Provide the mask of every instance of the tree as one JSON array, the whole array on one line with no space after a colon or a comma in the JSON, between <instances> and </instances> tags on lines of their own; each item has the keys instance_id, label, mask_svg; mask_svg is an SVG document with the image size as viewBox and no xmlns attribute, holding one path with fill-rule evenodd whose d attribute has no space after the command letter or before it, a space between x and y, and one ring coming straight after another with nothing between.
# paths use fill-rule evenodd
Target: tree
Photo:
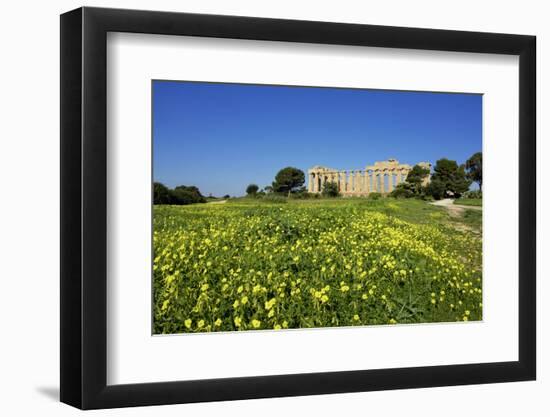
<instances>
[{"instance_id":1,"label":"tree","mask_svg":"<svg viewBox=\"0 0 550 417\"><path fill-rule=\"evenodd\" d=\"M406 181L411 184L421 186L424 180L430 173L429 169L421 166L419 165L415 165L409 172L407 176Z\"/></svg>"},{"instance_id":2,"label":"tree","mask_svg":"<svg viewBox=\"0 0 550 417\"><path fill-rule=\"evenodd\" d=\"M328 182L324 183L322 191L322 195L326 197L338 197L339 195L338 184L334 182Z\"/></svg>"},{"instance_id":3,"label":"tree","mask_svg":"<svg viewBox=\"0 0 550 417\"><path fill-rule=\"evenodd\" d=\"M178 186L174 189L171 189L156 181L153 185L153 204L169 204L182 205L196 203L204 203L207 201L196 186L184 186L182 185Z\"/></svg>"},{"instance_id":4,"label":"tree","mask_svg":"<svg viewBox=\"0 0 550 417\"><path fill-rule=\"evenodd\" d=\"M398 184L392 192L390 196L401 198L407 198L420 197L424 196L424 191L423 182L430 173L429 169L416 164L409 172L405 181Z\"/></svg>"},{"instance_id":5,"label":"tree","mask_svg":"<svg viewBox=\"0 0 550 417\"><path fill-rule=\"evenodd\" d=\"M273 192L273 187L270 185L268 185L264 187L264 191L268 194Z\"/></svg>"},{"instance_id":6,"label":"tree","mask_svg":"<svg viewBox=\"0 0 550 417\"><path fill-rule=\"evenodd\" d=\"M464 165L458 165L456 161L443 158L436 162L434 169L434 174L432 175L429 189L433 194L431 195L435 198L441 198L447 195L451 195L457 198L463 193L467 191L472 181L467 176ZM441 190L443 190L443 195L441 195Z\"/></svg>"},{"instance_id":7,"label":"tree","mask_svg":"<svg viewBox=\"0 0 550 417\"><path fill-rule=\"evenodd\" d=\"M153 204L172 204L172 198L170 190L166 186L159 182L154 182L153 187Z\"/></svg>"},{"instance_id":8,"label":"tree","mask_svg":"<svg viewBox=\"0 0 550 417\"><path fill-rule=\"evenodd\" d=\"M259 186L255 184L249 184L246 189L246 191L247 195L251 196L255 196L257 193L259 189Z\"/></svg>"},{"instance_id":9,"label":"tree","mask_svg":"<svg viewBox=\"0 0 550 417\"><path fill-rule=\"evenodd\" d=\"M478 152L474 154L466 161L465 166L469 179L475 182L479 185L480 190L482 190L482 153Z\"/></svg>"},{"instance_id":10,"label":"tree","mask_svg":"<svg viewBox=\"0 0 550 417\"><path fill-rule=\"evenodd\" d=\"M393 197L400 198L412 198L418 196L417 192L416 191L415 185L406 181L405 182L399 183L391 193L390 195Z\"/></svg>"},{"instance_id":11,"label":"tree","mask_svg":"<svg viewBox=\"0 0 550 417\"><path fill-rule=\"evenodd\" d=\"M281 193L285 193L289 195L298 189L304 184L305 180L305 176L304 172L297 168L291 167L287 167L282 169L278 172L272 185L274 192Z\"/></svg>"},{"instance_id":12,"label":"tree","mask_svg":"<svg viewBox=\"0 0 550 417\"><path fill-rule=\"evenodd\" d=\"M189 186L181 185L176 187L172 192L173 200L172 204L179 204L181 205L197 203L204 203L207 201L196 186Z\"/></svg>"},{"instance_id":13,"label":"tree","mask_svg":"<svg viewBox=\"0 0 550 417\"><path fill-rule=\"evenodd\" d=\"M192 204L197 202L196 197L191 191L180 188L172 190L173 204L182 205Z\"/></svg>"},{"instance_id":14,"label":"tree","mask_svg":"<svg viewBox=\"0 0 550 417\"><path fill-rule=\"evenodd\" d=\"M409 189L413 192L413 194L418 196L423 193L422 185L424 180L430 173L429 169L416 164L409 172L407 176L406 181L409 185Z\"/></svg>"},{"instance_id":15,"label":"tree","mask_svg":"<svg viewBox=\"0 0 550 417\"><path fill-rule=\"evenodd\" d=\"M445 184L441 181L437 179L433 180L433 176L430 182L427 186L426 188L426 192L427 194L432 196L433 198L437 200L441 199L445 197Z\"/></svg>"}]
</instances>

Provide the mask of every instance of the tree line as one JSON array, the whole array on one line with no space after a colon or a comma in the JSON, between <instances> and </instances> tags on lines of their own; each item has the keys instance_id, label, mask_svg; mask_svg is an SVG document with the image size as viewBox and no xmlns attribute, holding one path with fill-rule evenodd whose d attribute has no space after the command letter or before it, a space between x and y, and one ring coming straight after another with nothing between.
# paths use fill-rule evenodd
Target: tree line
<instances>
[{"instance_id":1,"label":"tree line","mask_svg":"<svg viewBox=\"0 0 550 417\"><path fill-rule=\"evenodd\" d=\"M423 182L431 172L427 169L416 164L408 174L405 181L397 185L390 195L401 198L430 198L439 199L448 197L458 198L467 193L473 181L479 185L479 195L481 194L482 184L482 152L476 152L463 164L459 165L456 161L445 158L436 161L430 181L427 186L423 186ZM246 194L250 197L263 197L270 194L278 196L302 198L319 197L319 194L308 193L305 185L305 175L303 171L294 167L285 167L276 174L273 182L262 189L256 184L249 184L246 188ZM190 186L180 185L172 189L159 182L155 182L153 186L153 204L168 204L181 205L197 203L206 203L207 200L196 186ZM325 182L320 193L325 197L339 197L338 184L331 182ZM223 198L229 198L228 194Z\"/></svg>"},{"instance_id":2,"label":"tree line","mask_svg":"<svg viewBox=\"0 0 550 417\"><path fill-rule=\"evenodd\" d=\"M482 152L476 152L463 164L459 165L456 161L445 158L436 161L430 181L427 186L423 185L424 180L430 173L429 169L416 165L409 172L405 181L397 185L390 195L397 197L411 198L415 197L440 199L448 197L458 198L467 193L473 181L479 185L481 195L482 183ZM275 194L288 197L318 197L318 194L309 194L304 186L305 180L305 175L303 171L294 167L285 167L277 173L272 184L261 189L257 184L249 184L246 189L246 194L251 197L262 197L268 194ZM328 197L339 197L338 183L327 182L322 185L321 195Z\"/></svg>"},{"instance_id":3,"label":"tree line","mask_svg":"<svg viewBox=\"0 0 550 417\"><path fill-rule=\"evenodd\" d=\"M249 184L246 189L246 194L251 197L260 197L269 194L275 194L288 197L300 194L307 193L306 189L304 185L305 181L305 175L303 171L294 167L286 167L280 170L279 170L271 184L266 186L262 189L256 184Z\"/></svg>"},{"instance_id":4,"label":"tree line","mask_svg":"<svg viewBox=\"0 0 550 417\"><path fill-rule=\"evenodd\" d=\"M183 205L197 203L206 203L207 201L196 186L189 186L181 185L177 186L173 189L168 188L163 184L159 182L154 182L153 187L153 204L164 204Z\"/></svg>"},{"instance_id":5,"label":"tree line","mask_svg":"<svg viewBox=\"0 0 550 417\"><path fill-rule=\"evenodd\" d=\"M444 198L459 198L468 191L473 181L479 185L479 195L481 195L482 185L482 152L477 152L470 157L464 164L459 165L456 161L445 158L439 159L434 166L434 171L427 186L422 186L424 179L431 173L428 169L415 165L407 176L405 182L398 184L391 194L392 196L409 198L414 197L431 197L437 200Z\"/></svg>"}]
</instances>

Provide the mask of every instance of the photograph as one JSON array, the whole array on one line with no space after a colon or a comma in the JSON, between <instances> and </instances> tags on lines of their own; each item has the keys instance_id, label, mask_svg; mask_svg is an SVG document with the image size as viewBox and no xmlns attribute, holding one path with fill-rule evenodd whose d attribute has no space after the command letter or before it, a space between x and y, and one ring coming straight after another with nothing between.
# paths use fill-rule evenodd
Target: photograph
<instances>
[{"instance_id":1,"label":"photograph","mask_svg":"<svg viewBox=\"0 0 550 417\"><path fill-rule=\"evenodd\" d=\"M167 334L438 323L482 321L482 94L296 86L152 80L152 139L153 161L152 300L153 334Z\"/></svg>"}]
</instances>

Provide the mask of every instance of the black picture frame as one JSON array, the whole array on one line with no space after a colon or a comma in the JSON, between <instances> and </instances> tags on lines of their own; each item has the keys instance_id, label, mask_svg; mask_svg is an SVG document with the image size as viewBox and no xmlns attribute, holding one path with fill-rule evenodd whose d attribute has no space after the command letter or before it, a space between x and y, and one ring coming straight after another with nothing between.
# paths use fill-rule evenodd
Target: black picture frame
<instances>
[{"instance_id":1,"label":"black picture frame","mask_svg":"<svg viewBox=\"0 0 550 417\"><path fill-rule=\"evenodd\" d=\"M536 38L532 36L304 21L210 15L95 8L84 7L61 15L61 322L61 401L82 409L89 409L321 394L533 380L536 376L536 130ZM106 260L107 234L107 180L106 42L108 32L120 32L345 45L517 55L519 59L519 288L519 361L505 362L282 375L119 385L107 386L107 310Z\"/></svg>"}]
</instances>

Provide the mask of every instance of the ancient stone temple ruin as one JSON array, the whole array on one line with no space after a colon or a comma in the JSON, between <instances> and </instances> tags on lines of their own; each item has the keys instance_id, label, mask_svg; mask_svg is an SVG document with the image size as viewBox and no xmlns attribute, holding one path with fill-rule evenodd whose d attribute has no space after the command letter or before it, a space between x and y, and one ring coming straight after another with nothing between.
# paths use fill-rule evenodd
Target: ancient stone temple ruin
<instances>
[{"instance_id":1,"label":"ancient stone temple ruin","mask_svg":"<svg viewBox=\"0 0 550 417\"><path fill-rule=\"evenodd\" d=\"M372 192L382 193L383 194L392 192L399 183L404 182L412 166L405 164L401 164L395 159L389 159L386 161L378 161L373 165L364 167L366 169L348 170L338 170L326 167L316 166L308 170L308 191L312 193L321 193L326 182L337 183L340 194L344 196L365 196ZM431 163L427 162L421 162L416 165L429 169L431 169ZM430 181L429 174L424 180L424 186Z\"/></svg>"}]
</instances>

